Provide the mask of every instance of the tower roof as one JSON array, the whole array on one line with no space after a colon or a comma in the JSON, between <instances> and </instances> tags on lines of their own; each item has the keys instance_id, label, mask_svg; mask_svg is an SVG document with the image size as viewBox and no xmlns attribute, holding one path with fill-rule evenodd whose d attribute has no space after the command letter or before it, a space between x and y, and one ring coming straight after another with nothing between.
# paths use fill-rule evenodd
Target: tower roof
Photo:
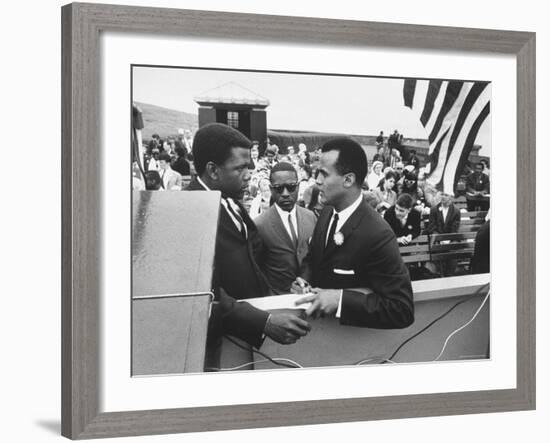
<instances>
[{"instance_id":1,"label":"tower roof","mask_svg":"<svg viewBox=\"0 0 550 443\"><path fill-rule=\"evenodd\" d=\"M194 97L195 102L201 105L226 104L235 105L248 105L248 106L264 108L269 106L270 102L268 99L250 90L235 82L229 82L204 92Z\"/></svg>"}]
</instances>

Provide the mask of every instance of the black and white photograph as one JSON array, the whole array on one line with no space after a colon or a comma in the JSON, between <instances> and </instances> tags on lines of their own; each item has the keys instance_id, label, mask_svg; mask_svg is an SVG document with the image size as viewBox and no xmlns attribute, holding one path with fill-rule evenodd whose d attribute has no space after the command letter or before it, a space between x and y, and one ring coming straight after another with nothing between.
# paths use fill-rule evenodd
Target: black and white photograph
<instances>
[{"instance_id":1,"label":"black and white photograph","mask_svg":"<svg viewBox=\"0 0 550 443\"><path fill-rule=\"evenodd\" d=\"M344 73L308 73L234 70L193 67L133 65L131 71L131 116L132 258L132 376L175 375L190 373L432 363L491 359L490 297L491 139L491 82L481 79L402 78L348 75Z\"/></svg>"}]
</instances>

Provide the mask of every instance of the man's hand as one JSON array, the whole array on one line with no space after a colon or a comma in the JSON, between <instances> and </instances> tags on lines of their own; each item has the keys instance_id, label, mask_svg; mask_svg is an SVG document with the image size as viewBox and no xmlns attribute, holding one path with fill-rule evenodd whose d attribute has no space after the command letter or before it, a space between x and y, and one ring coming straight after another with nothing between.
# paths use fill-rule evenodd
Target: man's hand
<instances>
[{"instance_id":1,"label":"man's hand","mask_svg":"<svg viewBox=\"0 0 550 443\"><path fill-rule=\"evenodd\" d=\"M296 301L295 304L299 305L310 302L311 306L305 311L306 315L314 318L334 315L337 311L341 296L342 290L338 289L322 289L316 288L312 289L315 293L302 298Z\"/></svg>"},{"instance_id":2,"label":"man's hand","mask_svg":"<svg viewBox=\"0 0 550 443\"><path fill-rule=\"evenodd\" d=\"M301 337L305 336L311 329L310 324L304 320L293 314L287 313L279 313L277 314L271 314L268 319L264 328L264 333L273 340L281 344L293 344Z\"/></svg>"},{"instance_id":3,"label":"man's hand","mask_svg":"<svg viewBox=\"0 0 550 443\"><path fill-rule=\"evenodd\" d=\"M402 237L398 237L397 240L400 245L407 245L409 243L408 236L400 236Z\"/></svg>"},{"instance_id":4,"label":"man's hand","mask_svg":"<svg viewBox=\"0 0 550 443\"><path fill-rule=\"evenodd\" d=\"M311 288L310 284L307 281L300 277L296 277L296 280L291 284L291 288L290 289L292 293L299 294L304 294L310 292Z\"/></svg>"}]
</instances>

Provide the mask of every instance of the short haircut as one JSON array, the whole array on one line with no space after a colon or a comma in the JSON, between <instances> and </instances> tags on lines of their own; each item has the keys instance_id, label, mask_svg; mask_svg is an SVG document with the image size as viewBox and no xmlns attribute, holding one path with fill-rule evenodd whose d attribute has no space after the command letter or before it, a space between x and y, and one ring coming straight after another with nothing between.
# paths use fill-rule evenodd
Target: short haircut
<instances>
[{"instance_id":1,"label":"short haircut","mask_svg":"<svg viewBox=\"0 0 550 443\"><path fill-rule=\"evenodd\" d=\"M312 167L305 163L300 165L300 168L304 170L309 178L312 176Z\"/></svg>"},{"instance_id":2,"label":"short haircut","mask_svg":"<svg viewBox=\"0 0 550 443\"><path fill-rule=\"evenodd\" d=\"M391 170L386 172L384 178L381 180L380 181L378 186L380 190L384 190L384 182L392 178L395 180L393 181L397 181L397 176L393 170Z\"/></svg>"},{"instance_id":3,"label":"short haircut","mask_svg":"<svg viewBox=\"0 0 550 443\"><path fill-rule=\"evenodd\" d=\"M338 158L335 165L335 168L339 175L344 175L348 173L354 173L356 178L356 183L358 187L361 187L367 173L368 166L366 154L360 144L350 138L344 137L339 137L328 141L322 146L321 150L323 153L331 151L338 151Z\"/></svg>"},{"instance_id":4,"label":"short haircut","mask_svg":"<svg viewBox=\"0 0 550 443\"><path fill-rule=\"evenodd\" d=\"M193 145L192 150L195 168L199 176L203 174L206 168L207 162L212 162L219 166L223 165L231 157L231 149L236 148L240 148L251 149L251 141L239 131L227 125L219 123L211 123L202 127L197 131L193 140Z\"/></svg>"},{"instance_id":5,"label":"short haircut","mask_svg":"<svg viewBox=\"0 0 550 443\"><path fill-rule=\"evenodd\" d=\"M280 162L276 164L275 164L271 170L269 179L271 182L274 173L284 171L288 171L293 172L296 176L297 180L298 179L298 175L296 170L292 164L287 162Z\"/></svg>"},{"instance_id":6,"label":"short haircut","mask_svg":"<svg viewBox=\"0 0 550 443\"><path fill-rule=\"evenodd\" d=\"M175 149L175 153L181 158L185 158L187 153L185 148L181 147L182 146L177 146Z\"/></svg>"},{"instance_id":7,"label":"short haircut","mask_svg":"<svg viewBox=\"0 0 550 443\"><path fill-rule=\"evenodd\" d=\"M158 159L159 161L163 160L170 164L171 160L171 156L166 152L162 152L161 154L160 152Z\"/></svg>"},{"instance_id":8,"label":"short haircut","mask_svg":"<svg viewBox=\"0 0 550 443\"><path fill-rule=\"evenodd\" d=\"M149 170L151 171L147 171L144 173L145 185L145 189L148 190L156 190L160 189L161 185L161 178L159 172L155 170Z\"/></svg>"},{"instance_id":9,"label":"short haircut","mask_svg":"<svg viewBox=\"0 0 550 443\"><path fill-rule=\"evenodd\" d=\"M411 209L413 205L413 199L411 195L406 193L403 193L398 197L396 201L396 205L406 209Z\"/></svg>"}]
</instances>

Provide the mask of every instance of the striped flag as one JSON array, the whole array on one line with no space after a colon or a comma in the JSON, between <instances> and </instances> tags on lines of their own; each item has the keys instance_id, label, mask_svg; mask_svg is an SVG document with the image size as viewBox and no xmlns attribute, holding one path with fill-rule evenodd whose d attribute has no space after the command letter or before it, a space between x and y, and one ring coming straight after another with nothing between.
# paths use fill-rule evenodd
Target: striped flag
<instances>
[{"instance_id":1,"label":"striped flag","mask_svg":"<svg viewBox=\"0 0 550 443\"><path fill-rule=\"evenodd\" d=\"M429 148L429 159L426 166L427 181L441 190L448 192L453 192L470 153L479 130L484 121L490 113L490 104L491 88L489 82L475 82L432 80L423 80L405 79L403 92L404 104L412 110L419 119L428 134Z\"/></svg>"}]
</instances>

